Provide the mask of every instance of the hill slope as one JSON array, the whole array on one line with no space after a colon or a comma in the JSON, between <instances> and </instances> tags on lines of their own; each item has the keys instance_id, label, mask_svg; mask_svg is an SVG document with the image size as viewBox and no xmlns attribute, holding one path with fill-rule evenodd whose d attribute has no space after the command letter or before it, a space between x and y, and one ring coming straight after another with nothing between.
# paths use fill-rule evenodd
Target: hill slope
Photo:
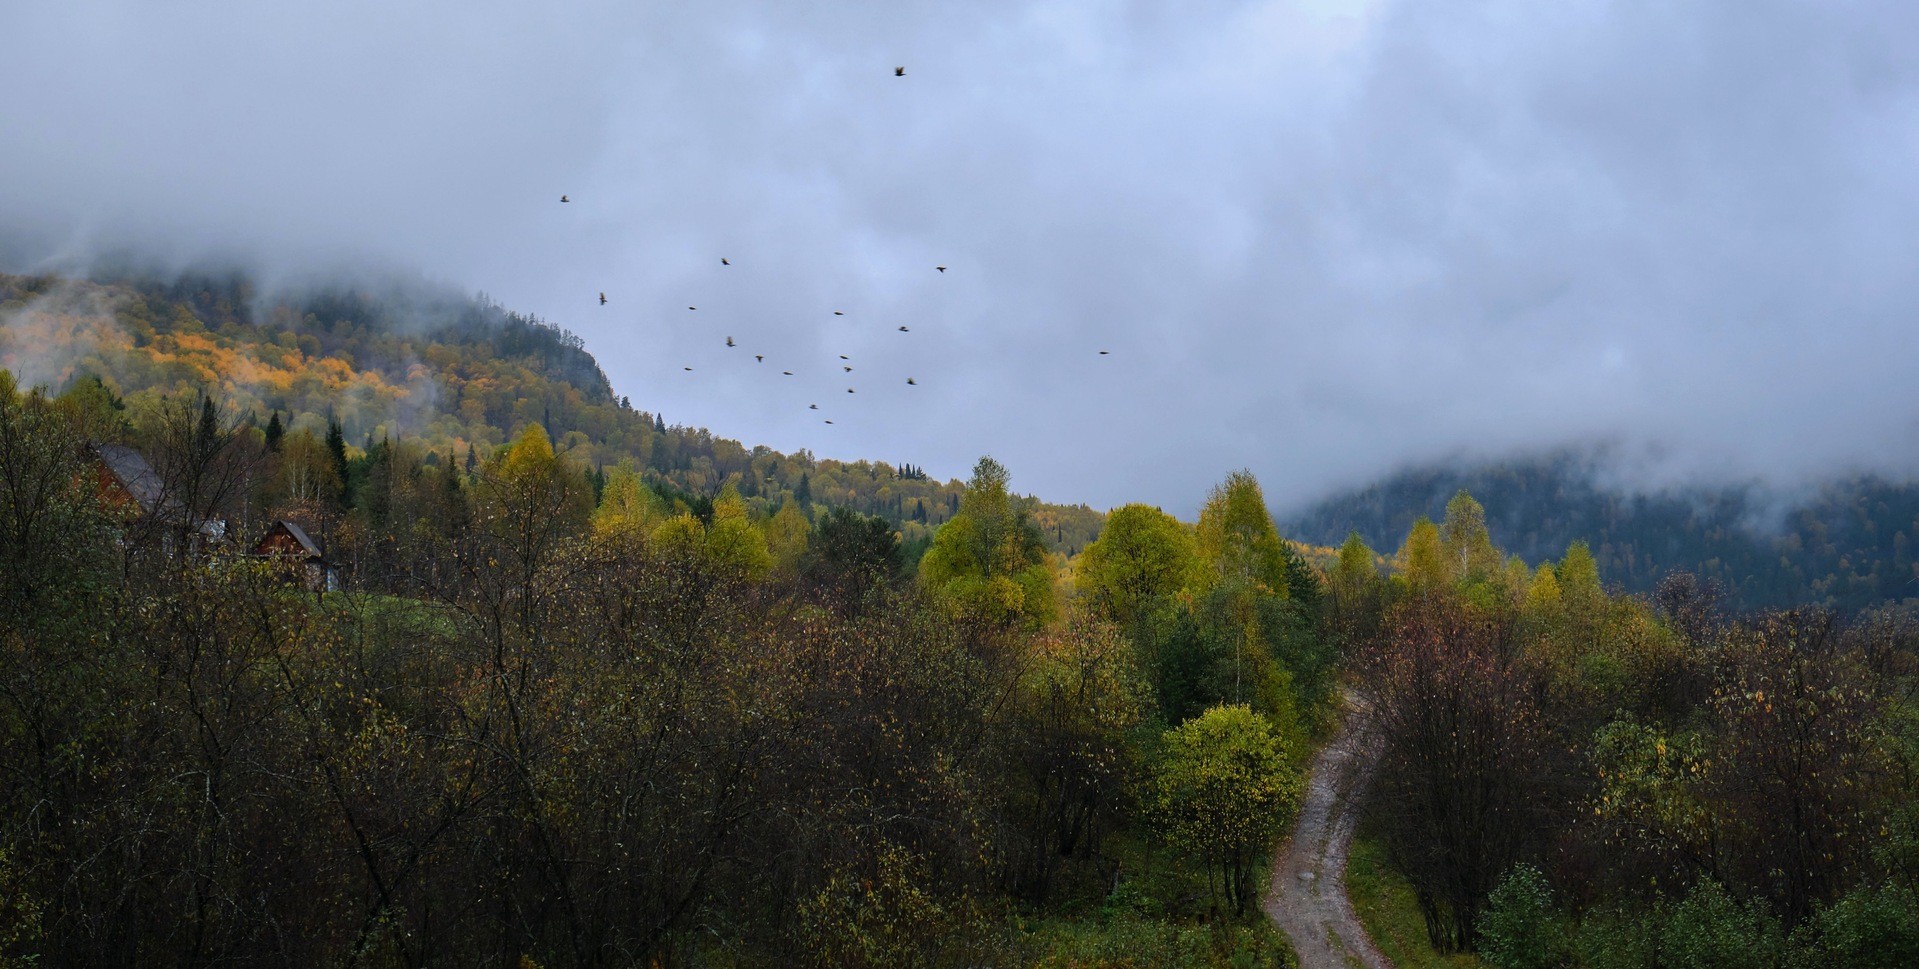
<instances>
[{"instance_id":1,"label":"hill slope","mask_svg":"<svg viewBox=\"0 0 1919 969\"><path fill-rule=\"evenodd\" d=\"M199 274L162 281L134 274L106 281L0 275L0 365L28 384L60 391L77 380L96 376L132 410L154 406L167 395L209 390L262 424L279 412L288 429L324 435L329 419L338 419L349 443L364 449L380 438L415 439L437 454L498 447L534 421L589 468L631 462L667 491L709 497L730 484L761 514L793 498L880 515L899 525L911 546L957 508L959 481L936 482L909 464L816 459L804 450L790 455L716 436L705 429L667 425L660 417L618 396L578 336L536 318L506 310L483 296L469 297L418 282L398 281L265 295L243 274ZM1035 504L1035 516L1055 550L1074 552L1095 536L1102 516L1088 507Z\"/></svg>"}]
</instances>

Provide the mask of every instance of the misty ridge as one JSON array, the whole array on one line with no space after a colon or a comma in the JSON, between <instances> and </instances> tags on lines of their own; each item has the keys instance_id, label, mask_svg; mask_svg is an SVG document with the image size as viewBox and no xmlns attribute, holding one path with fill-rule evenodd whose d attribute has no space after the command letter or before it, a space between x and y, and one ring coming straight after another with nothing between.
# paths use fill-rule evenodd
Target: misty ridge
<instances>
[{"instance_id":1,"label":"misty ridge","mask_svg":"<svg viewBox=\"0 0 1919 969\"><path fill-rule=\"evenodd\" d=\"M317 439L336 427L355 456L369 455L388 442L421 449L446 462L473 462L538 425L573 462L602 474L616 465L644 475L650 485L706 514L723 490L737 490L754 514L770 516L795 496L882 516L901 529L909 550L924 549L936 527L955 513L960 483L951 477L936 480L912 461L818 459L805 448L787 454L684 425L615 392L582 339L565 329L419 277L342 273L269 289L247 272L223 267L156 276L149 265L122 263L91 281L64 276L0 276L0 367L16 373L22 387L41 386L56 394L99 381L136 424L183 399L212 394L222 411L256 429L271 420ZM1083 504L1054 504L1028 497L1048 545L1067 555L1084 547L1097 533L1101 515Z\"/></svg>"},{"instance_id":2,"label":"misty ridge","mask_svg":"<svg viewBox=\"0 0 1919 969\"><path fill-rule=\"evenodd\" d=\"M433 343L486 344L489 353L530 360L536 370L594 405L629 411L579 336L420 275L359 268L262 278L233 264L178 269L125 253L68 266L65 274L11 279L0 302L0 361L26 386L44 385L56 393L80 378L103 377L122 393L153 387L218 386L255 416L286 409L289 424L317 429L336 417L354 441L412 434L439 448L511 440L522 420L538 420L559 438L582 428L544 400L537 412L479 411L492 430L454 430L462 399L420 354ZM1277 507L1284 535L1308 546L1337 547L1351 530L1376 549L1391 550L1421 515L1438 520L1447 501L1463 489L1482 500L1494 538L1528 562L1554 561L1573 541L1588 541L1606 580L1629 592L1650 593L1664 576L1683 570L1720 583L1738 608L1818 604L1849 611L1919 597L1913 550L1919 535L1919 484L1875 475L1833 475L1823 480L1721 482L1695 475L1676 480L1666 456L1614 442L1410 465L1356 489L1342 489ZM243 325L257 332L238 341L243 357L259 365L257 347L291 342L314 358L340 354L333 330L342 322L391 339L358 347L346 357L363 375L304 402L289 395L287 383L249 379L249 365L163 376L135 374L114 348L133 343L122 317L132 300L190 311L215 330ZM1074 512L1073 538L1059 522L1047 537L1061 552L1074 552L1096 535L1096 518ZM587 426L580 456L598 463L633 457ZM899 523L927 514L902 501L861 506ZM727 479L723 474L678 476L674 484L696 495ZM653 419L642 402L639 424Z\"/></svg>"}]
</instances>

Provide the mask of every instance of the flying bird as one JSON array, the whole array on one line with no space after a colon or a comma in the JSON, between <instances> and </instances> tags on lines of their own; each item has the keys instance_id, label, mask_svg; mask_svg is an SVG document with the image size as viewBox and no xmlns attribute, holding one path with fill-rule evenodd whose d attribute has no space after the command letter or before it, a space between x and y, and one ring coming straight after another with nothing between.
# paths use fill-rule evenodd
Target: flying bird
<instances>
[{"instance_id":1,"label":"flying bird","mask_svg":"<svg viewBox=\"0 0 1919 969\"><path fill-rule=\"evenodd\" d=\"M1109 355L1111 351L1105 350L1099 351L1099 355Z\"/></svg>"},{"instance_id":2,"label":"flying bird","mask_svg":"<svg viewBox=\"0 0 1919 969\"><path fill-rule=\"evenodd\" d=\"M830 425L834 423L832 420L829 419L824 421L824 423Z\"/></svg>"},{"instance_id":3,"label":"flying bird","mask_svg":"<svg viewBox=\"0 0 1919 969\"><path fill-rule=\"evenodd\" d=\"M841 354L843 355L839 355L839 359L844 360L848 360L851 358L846 355Z\"/></svg>"},{"instance_id":4,"label":"flying bird","mask_svg":"<svg viewBox=\"0 0 1919 969\"><path fill-rule=\"evenodd\" d=\"M730 261L726 257L722 257L720 260L723 266L730 266Z\"/></svg>"},{"instance_id":5,"label":"flying bird","mask_svg":"<svg viewBox=\"0 0 1919 969\"><path fill-rule=\"evenodd\" d=\"M565 193L560 198L560 202L565 203L571 202L569 198Z\"/></svg>"},{"instance_id":6,"label":"flying bird","mask_svg":"<svg viewBox=\"0 0 1919 969\"><path fill-rule=\"evenodd\" d=\"M907 385L916 386L916 381L913 377L908 377L906 381Z\"/></svg>"},{"instance_id":7,"label":"flying bird","mask_svg":"<svg viewBox=\"0 0 1919 969\"><path fill-rule=\"evenodd\" d=\"M843 371L851 373L852 369L849 364L843 367Z\"/></svg>"},{"instance_id":8,"label":"flying bird","mask_svg":"<svg viewBox=\"0 0 1919 969\"><path fill-rule=\"evenodd\" d=\"M684 371L690 372L694 369L689 366L683 367Z\"/></svg>"},{"instance_id":9,"label":"flying bird","mask_svg":"<svg viewBox=\"0 0 1919 969\"><path fill-rule=\"evenodd\" d=\"M726 336L725 343L727 347L731 348L736 346L734 339L730 336Z\"/></svg>"},{"instance_id":10,"label":"flying bird","mask_svg":"<svg viewBox=\"0 0 1919 969\"><path fill-rule=\"evenodd\" d=\"M760 362L763 363L764 357L763 355L756 354L755 356L756 362Z\"/></svg>"},{"instance_id":11,"label":"flying bird","mask_svg":"<svg viewBox=\"0 0 1919 969\"><path fill-rule=\"evenodd\" d=\"M846 393L852 394L856 391L852 388L848 388Z\"/></svg>"},{"instance_id":12,"label":"flying bird","mask_svg":"<svg viewBox=\"0 0 1919 969\"><path fill-rule=\"evenodd\" d=\"M783 371L783 374L790 376L795 374L791 371Z\"/></svg>"},{"instance_id":13,"label":"flying bird","mask_svg":"<svg viewBox=\"0 0 1919 969\"><path fill-rule=\"evenodd\" d=\"M689 311L695 311L697 307L689 305L691 306L688 307Z\"/></svg>"},{"instance_id":14,"label":"flying bird","mask_svg":"<svg viewBox=\"0 0 1919 969\"><path fill-rule=\"evenodd\" d=\"M947 270L946 266L940 265L942 266L936 266L936 268L939 272L943 273Z\"/></svg>"},{"instance_id":15,"label":"flying bird","mask_svg":"<svg viewBox=\"0 0 1919 969\"><path fill-rule=\"evenodd\" d=\"M897 328L899 332L909 332L909 328L905 325L901 325Z\"/></svg>"},{"instance_id":16,"label":"flying bird","mask_svg":"<svg viewBox=\"0 0 1919 969\"><path fill-rule=\"evenodd\" d=\"M810 404L809 409L815 410L819 409L817 404Z\"/></svg>"},{"instance_id":17,"label":"flying bird","mask_svg":"<svg viewBox=\"0 0 1919 969\"><path fill-rule=\"evenodd\" d=\"M600 305L606 305L608 301L606 296L603 291L599 293L599 301Z\"/></svg>"},{"instance_id":18,"label":"flying bird","mask_svg":"<svg viewBox=\"0 0 1919 969\"><path fill-rule=\"evenodd\" d=\"M839 311L835 310L833 315L838 316L843 316L845 315L843 311Z\"/></svg>"},{"instance_id":19,"label":"flying bird","mask_svg":"<svg viewBox=\"0 0 1919 969\"><path fill-rule=\"evenodd\" d=\"M899 66L895 68L895 77L904 77L906 73L904 66Z\"/></svg>"}]
</instances>

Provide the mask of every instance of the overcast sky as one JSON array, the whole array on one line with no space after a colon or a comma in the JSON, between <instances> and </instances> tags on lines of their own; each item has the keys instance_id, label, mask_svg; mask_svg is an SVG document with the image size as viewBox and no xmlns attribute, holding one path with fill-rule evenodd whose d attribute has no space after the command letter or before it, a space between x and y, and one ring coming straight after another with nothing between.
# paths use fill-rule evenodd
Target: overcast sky
<instances>
[{"instance_id":1,"label":"overcast sky","mask_svg":"<svg viewBox=\"0 0 1919 969\"><path fill-rule=\"evenodd\" d=\"M1102 507L1140 499L1189 515L1210 485L1241 465L1255 470L1278 508L1413 462L1612 440L1650 482L1764 475L1789 484L1849 470L1913 473L1919 461L1919 7L1909 3L950 2L545 4L392 0L292 4L64 1L0 6L0 225L17 239L13 269L131 244L177 260L241 255L269 275L358 260L413 268L576 330L634 405L753 444L913 463L958 477L984 452L1009 465L1017 489Z\"/></svg>"}]
</instances>

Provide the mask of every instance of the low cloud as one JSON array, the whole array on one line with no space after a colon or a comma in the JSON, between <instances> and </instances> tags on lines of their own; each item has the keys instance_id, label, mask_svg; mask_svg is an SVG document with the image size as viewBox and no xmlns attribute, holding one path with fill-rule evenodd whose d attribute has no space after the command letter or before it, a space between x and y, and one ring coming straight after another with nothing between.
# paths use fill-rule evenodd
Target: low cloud
<instances>
[{"instance_id":1,"label":"low cloud","mask_svg":"<svg viewBox=\"0 0 1919 969\"><path fill-rule=\"evenodd\" d=\"M1226 470L1248 465L1282 506L1413 463L1603 443L1629 479L1652 486L1759 478L1787 487L1861 469L1906 476L1919 464L1919 405L1909 361L1919 358L1918 238L1919 12L1903 4L1200 3L1171 8L1073 3L522 7L506 4L167 5L83 1L15 12L0 37L0 88L22 92L0 132L0 211L14 268L73 264L110 247L135 247L177 264L238 257L271 277L344 264L403 265L574 328L634 405L758 444L914 462L943 478L990 451L1010 466L1019 489L1101 505L1145 499L1188 514Z\"/></svg>"}]
</instances>

